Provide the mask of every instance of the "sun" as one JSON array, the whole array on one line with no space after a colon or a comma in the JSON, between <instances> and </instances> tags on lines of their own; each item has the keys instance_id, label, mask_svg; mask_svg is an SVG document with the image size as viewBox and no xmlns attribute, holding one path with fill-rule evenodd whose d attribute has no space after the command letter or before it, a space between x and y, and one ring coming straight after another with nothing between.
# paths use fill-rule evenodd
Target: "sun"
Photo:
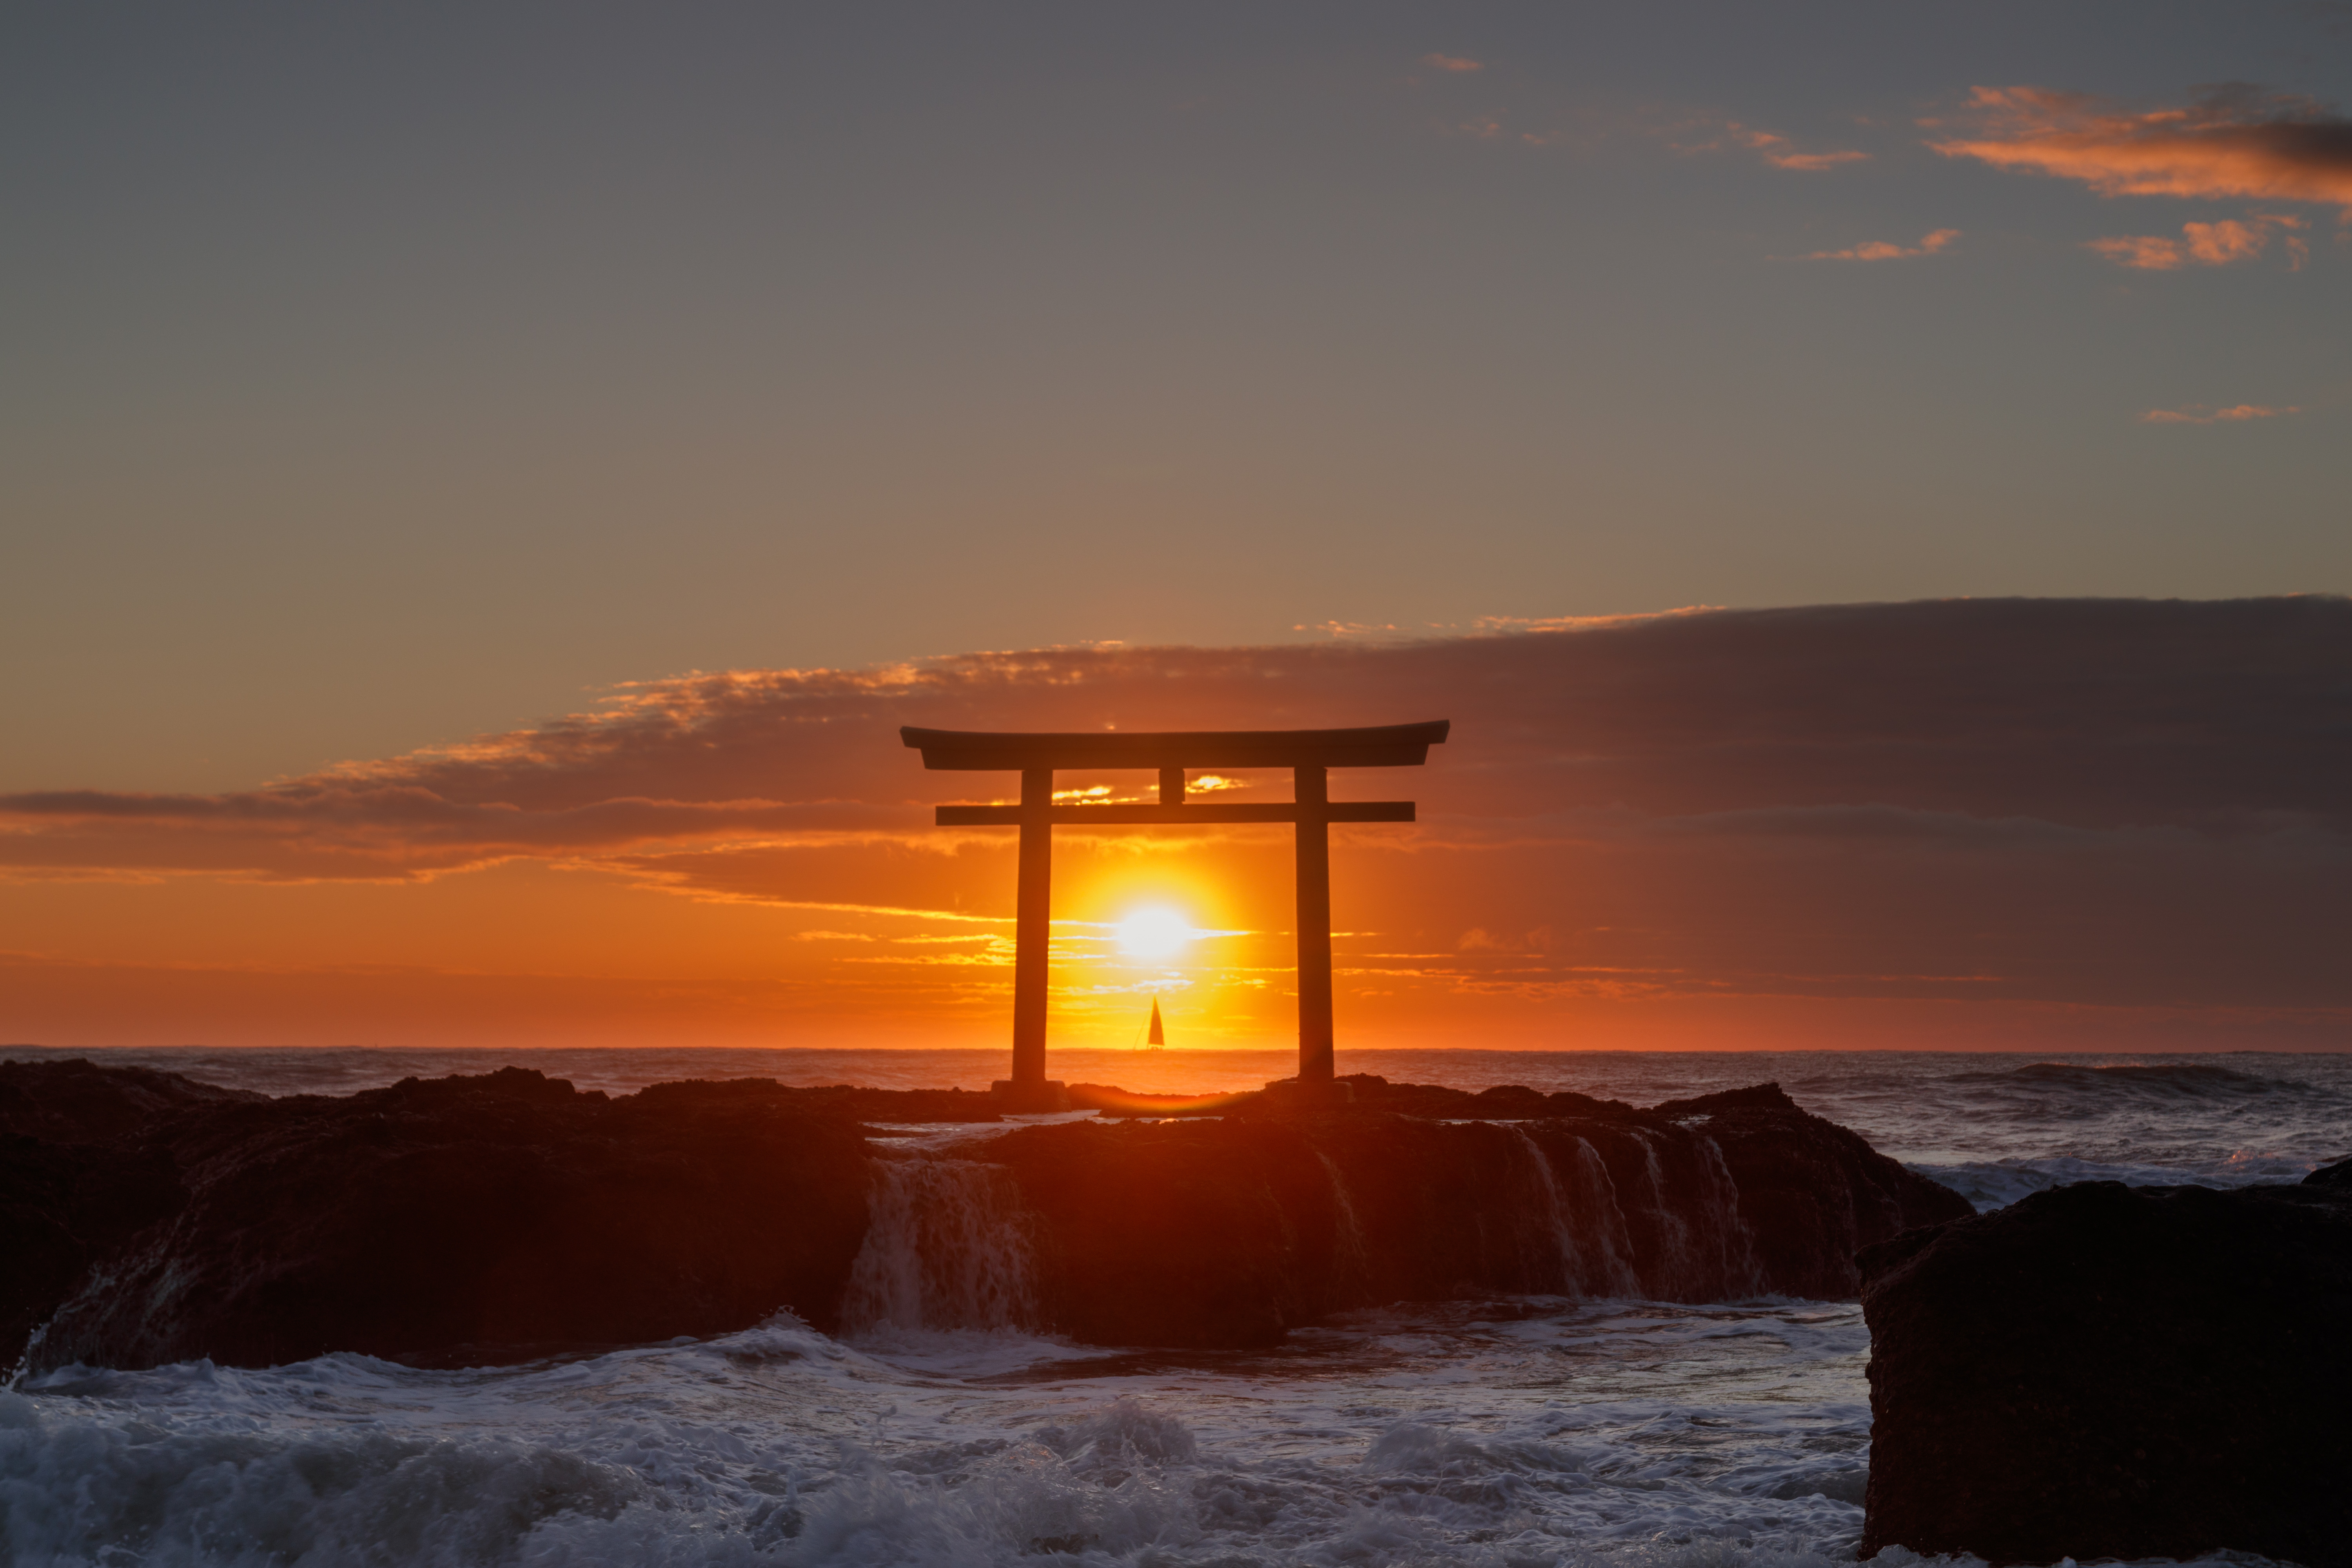
<instances>
[{"instance_id":1,"label":"sun","mask_svg":"<svg viewBox=\"0 0 2352 1568\"><path fill-rule=\"evenodd\" d=\"M1197 933L1184 916L1171 908L1160 906L1136 910L1114 926L1119 944L1127 952L1147 959L1163 960L1172 956L1192 940Z\"/></svg>"}]
</instances>

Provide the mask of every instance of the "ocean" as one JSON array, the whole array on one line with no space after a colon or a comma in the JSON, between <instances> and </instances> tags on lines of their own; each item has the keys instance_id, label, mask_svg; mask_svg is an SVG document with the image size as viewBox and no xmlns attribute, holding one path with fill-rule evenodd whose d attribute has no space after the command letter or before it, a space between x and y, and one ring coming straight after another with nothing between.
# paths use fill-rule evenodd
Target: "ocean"
<instances>
[{"instance_id":1,"label":"ocean","mask_svg":"<svg viewBox=\"0 0 2352 1568\"><path fill-rule=\"evenodd\" d=\"M1769 1298L1705 1305L1524 1296L1352 1313L1264 1352L1104 1351L1018 1330L1023 1258L979 1185L910 1192L885 1185L840 1339L783 1317L732 1335L493 1370L425 1371L347 1353L257 1372L196 1363L133 1373L76 1365L12 1381L0 1398L0 1538L11 1564L873 1564L1276 1568L1285 1564L1803 1568L1853 1559L1869 1459L1868 1336L1855 1304ZM2242 1054L2122 1058L1875 1053L1341 1052L1339 1070L1475 1089L1508 1082L1647 1103L1768 1080L1986 1210L2052 1184L2095 1179L2221 1186L2290 1181L2352 1152L2352 1055ZM997 1051L161 1049L71 1053L10 1047L16 1059L79 1054L270 1093L333 1093L515 1063L615 1094L673 1078L772 1077L786 1083L982 1087L1004 1069ZM1289 1069L1286 1052L1055 1052L1055 1076L1157 1091L1254 1087ZM990 1128L888 1129L954 1173L956 1144Z\"/></svg>"}]
</instances>

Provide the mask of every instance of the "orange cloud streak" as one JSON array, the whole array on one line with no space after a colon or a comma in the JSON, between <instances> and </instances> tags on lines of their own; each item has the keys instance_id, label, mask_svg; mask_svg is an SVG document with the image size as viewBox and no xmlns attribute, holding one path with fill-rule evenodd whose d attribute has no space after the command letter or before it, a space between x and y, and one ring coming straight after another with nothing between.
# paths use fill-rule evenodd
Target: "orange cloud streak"
<instances>
[{"instance_id":1,"label":"orange cloud streak","mask_svg":"<svg viewBox=\"0 0 2352 1568\"><path fill-rule=\"evenodd\" d=\"M1907 247L1887 242L1868 242L1843 250L1810 253L1803 258L1873 261L1914 258L1935 254L1946 248L1962 234L1958 229L1937 229L1923 237L1915 246Z\"/></svg>"},{"instance_id":2,"label":"orange cloud streak","mask_svg":"<svg viewBox=\"0 0 2352 1568\"><path fill-rule=\"evenodd\" d=\"M1733 121L1724 123L1721 136L1717 140L1680 150L1693 152L1717 150L1726 140L1757 153L1773 167L1801 172L1817 172L1868 160L1871 154L1856 150L1842 150L1824 153L1798 153L1786 136L1752 128Z\"/></svg>"},{"instance_id":3,"label":"orange cloud streak","mask_svg":"<svg viewBox=\"0 0 2352 1568\"><path fill-rule=\"evenodd\" d=\"M2265 251L2274 230L2307 227L2305 220L2284 215L2262 215L2247 222L2226 220L2214 223L2188 223L2183 226L2183 237L2178 240L2151 236L2109 237L2087 242L2087 247L2125 267L2146 270L2170 270L2188 266L2214 267L2256 258ZM2290 235L2288 242L2292 265L2299 267L2307 251L2304 241Z\"/></svg>"},{"instance_id":4,"label":"orange cloud streak","mask_svg":"<svg viewBox=\"0 0 2352 1568\"><path fill-rule=\"evenodd\" d=\"M2336 205L2352 213L2352 121L2326 113L2312 100L2237 86L2218 91L2187 107L2126 113L2087 96L2029 87L1975 88L1969 109L1984 125L1983 132L1932 142L1934 150L1948 157L1973 159L1997 167L2076 180L2105 195L2292 201Z\"/></svg>"}]
</instances>

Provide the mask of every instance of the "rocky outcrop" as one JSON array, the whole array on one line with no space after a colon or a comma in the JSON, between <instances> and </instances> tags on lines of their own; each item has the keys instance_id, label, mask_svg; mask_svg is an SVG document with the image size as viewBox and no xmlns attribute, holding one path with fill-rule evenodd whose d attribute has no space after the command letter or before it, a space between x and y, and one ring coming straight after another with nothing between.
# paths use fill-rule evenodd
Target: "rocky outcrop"
<instances>
[{"instance_id":1,"label":"rocky outcrop","mask_svg":"<svg viewBox=\"0 0 2352 1568\"><path fill-rule=\"evenodd\" d=\"M1270 1344L1290 1328L1351 1306L1503 1292L1553 1292L1703 1300L1764 1293L1851 1297L1860 1282L1852 1261L1855 1247L1971 1211L1964 1199L1874 1152L1857 1135L1801 1111L1773 1085L1641 1110L1585 1100L1586 1114L1564 1117L1529 1090L1537 1121L1455 1122L1398 1115L1365 1105L1285 1110L1272 1100L1220 1118L1024 1128L966 1150L1012 1170L1032 1219L1045 1326L1093 1343L1229 1346Z\"/></svg>"},{"instance_id":2,"label":"rocky outcrop","mask_svg":"<svg viewBox=\"0 0 2352 1568\"><path fill-rule=\"evenodd\" d=\"M153 1127L153 1152L172 1159L186 1192L173 1212L92 1270L48 1323L35 1362L140 1366L205 1356L229 1364L276 1364L340 1349L427 1363L509 1361L552 1352L739 1330L785 1306L826 1324L866 1227L867 1163L857 1126L714 1085L665 1085L617 1100L519 1068L479 1077L415 1081L341 1099L301 1097L210 1108Z\"/></svg>"},{"instance_id":3,"label":"rocky outcrop","mask_svg":"<svg viewBox=\"0 0 2352 1568\"><path fill-rule=\"evenodd\" d=\"M192 1109L262 1101L265 1097L202 1084L180 1075L135 1068L102 1068L80 1058L28 1062L0 1060L0 1370L15 1364L33 1334L77 1283L140 1231L173 1213L186 1197L173 1158L142 1140L156 1125Z\"/></svg>"},{"instance_id":4,"label":"rocky outcrop","mask_svg":"<svg viewBox=\"0 0 2352 1568\"><path fill-rule=\"evenodd\" d=\"M1358 1079L1352 1104L1293 1095L1242 1097L1213 1116L1035 1125L969 1142L927 1168L867 1144L864 1121L997 1121L987 1096L941 1092L784 1088L767 1079L663 1084L615 1099L521 1069L399 1085L352 1096L266 1098L86 1064L1 1065L0 1161L0 1365L37 1332L32 1364L279 1363L342 1350L427 1364L488 1363L742 1329L785 1307L830 1330L848 1305L859 1322L984 1327L1007 1312L1092 1343L1255 1346L1349 1306L1520 1291L1707 1300L1765 1293L1851 1295L1854 1247L1967 1211L1967 1205L1765 1087L1649 1109L1523 1089L1457 1090Z\"/></svg>"},{"instance_id":5,"label":"rocky outcrop","mask_svg":"<svg viewBox=\"0 0 2352 1568\"><path fill-rule=\"evenodd\" d=\"M1339 1078L1337 1091L1351 1110L1451 1120L1524 1120L1547 1116L1633 1112L1631 1105L1566 1091L1548 1094L1520 1086L1499 1086L1475 1091L1442 1086L1391 1082L1377 1075L1360 1074ZM1202 1095L1142 1093L1106 1085L1074 1083L1066 1089L1066 1100L1073 1109L1092 1109L1108 1118L1154 1118L1291 1113L1297 1107L1281 1097L1251 1090Z\"/></svg>"},{"instance_id":6,"label":"rocky outcrop","mask_svg":"<svg viewBox=\"0 0 2352 1568\"><path fill-rule=\"evenodd\" d=\"M2352 1566L2352 1489L2345 1484L2343 1424L2352 1388L2352 1163L2318 1173L2303 1185L2230 1191L2088 1183L2037 1194L1996 1212L1906 1235L1863 1253L1864 1303L1872 1335L1873 1447L1862 1555L1897 1544L1922 1553L1973 1553L1995 1563L2199 1557L2231 1548L2319 1568Z\"/></svg>"},{"instance_id":7,"label":"rocky outcrop","mask_svg":"<svg viewBox=\"0 0 2352 1568\"><path fill-rule=\"evenodd\" d=\"M192 1109L242 1103L267 1103L265 1095L205 1084L178 1074L141 1068L100 1067L82 1058L46 1061L0 1060L0 1132L65 1144L110 1144L141 1134L163 1121Z\"/></svg>"},{"instance_id":8,"label":"rocky outcrop","mask_svg":"<svg viewBox=\"0 0 2352 1568\"><path fill-rule=\"evenodd\" d=\"M113 1150L79 1143L62 1144L0 1132L0 1377L19 1360L33 1335L73 1289L139 1232L171 1215L186 1198L170 1157L154 1150Z\"/></svg>"},{"instance_id":9,"label":"rocky outcrop","mask_svg":"<svg viewBox=\"0 0 2352 1568\"><path fill-rule=\"evenodd\" d=\"M701 1092L722 1094L738 1102L756 1102L788 1108L795 1113L887 1124L997 1123L1005 1120L1002 1104L991 1093L959 1089L887 1089L845 1085L814 1087L782 1086L767 1078L727 1080L692 1080L692 1087ZM673 1092L690 1087L684 1084L665 1084L642 1092Z\"/></svg>"}]
</instances>

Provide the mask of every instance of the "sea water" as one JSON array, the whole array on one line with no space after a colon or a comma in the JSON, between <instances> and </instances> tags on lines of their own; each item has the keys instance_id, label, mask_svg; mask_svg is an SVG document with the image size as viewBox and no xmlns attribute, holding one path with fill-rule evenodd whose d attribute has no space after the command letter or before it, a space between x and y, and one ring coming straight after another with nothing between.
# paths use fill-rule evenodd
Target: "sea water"
<instances>
[{"instance_id":1,"label":"sea water","mask_svg":"<svg viewBox=\"0 0 2352 1568\"><path fill-rule=\"evenodd\" d=\"M260 1371L191 1363L135 1373L75 1366L17 1380L0 1398L0 1544L11 1564L607 1563L1280 1565L1577 1564L1591 1568L1804 1568L1852 1559L1868 1465L1867 1333L1853 1303L1757 1299L1696 1307L1616 1298L1523 1297L1352 1313L1262 1352L1174 1352L1073 1346L1039 1331L1019 1215L990 1166L961 1156L992 1128L888 1128L873 1226L834 1339L785 1317L739 1333L512 1368L428 1372L349 1354ZM2058 1182L2101 1178L2226 1186L2292 1179L2352 1151L2352 1057L2251 1055L2118 1058L1822 1053L1771 1055L1343 1052L1340 1069L1474 1088L1507 1081L1647 1103L1766 1079L1988 1209ZM519 1063L617 1093L668 1078L765 1076L793 1083L979 1084L1002 1067L982 1052L90 1052L268 1092L348 1092L398 1079ZM1057 1074L1150 1090L1238 1087L1279 1075L1278 1053L1066 1053Z\"/></svg>"}]
</instances>

